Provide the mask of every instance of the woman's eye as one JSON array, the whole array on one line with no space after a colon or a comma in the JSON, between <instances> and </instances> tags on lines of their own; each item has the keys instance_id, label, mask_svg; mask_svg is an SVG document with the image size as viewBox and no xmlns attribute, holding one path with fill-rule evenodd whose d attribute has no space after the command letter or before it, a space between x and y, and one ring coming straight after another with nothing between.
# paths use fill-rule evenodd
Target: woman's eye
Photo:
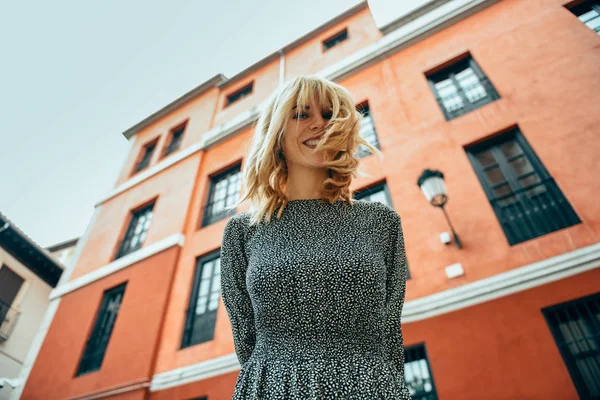
<instances>
[{"instance_id":1,"label":"woman's eye","mask_svg":"<svg viewBox=\"0 0 600 400\"><path fill-rule=\"evenodd\" d=\"M328 120L332 118L332 113L326 113L321 116L325 119L329 119Z\"/></svg>"},{"instance_id":2,"label":"woman's eye","mask_svg":"<svg viewBox=\"0 0 600 400\"><path fill-rule=\"evenodd\" d=\"M293 116L294 119L302 118L306 118L307 116L307 114L303 113L298 113Z\"/></svg>"}]
</instances>

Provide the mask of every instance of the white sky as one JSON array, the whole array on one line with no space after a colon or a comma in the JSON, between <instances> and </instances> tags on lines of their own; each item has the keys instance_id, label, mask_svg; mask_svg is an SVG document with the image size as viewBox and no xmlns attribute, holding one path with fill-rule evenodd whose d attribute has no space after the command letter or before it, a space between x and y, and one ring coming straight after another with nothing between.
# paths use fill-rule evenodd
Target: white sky
<instances>
[{"instance_id":1,"label":"white sky","mask_svg":"<svg viewBox=\"0 0 600 400\"><path fill-rule=\"evenodd\" d=\"M359 0L307 0L285 3L279 0L168 1L142 0L119 1L115 0L93 1L69 0L43 1L0 1L0 211L41 246L45 247L82 235L93 213L93 204L111 191L128 151L128 142L120 133L219 72L230 77L356 4Z\"/></svg>"}]
</instances>

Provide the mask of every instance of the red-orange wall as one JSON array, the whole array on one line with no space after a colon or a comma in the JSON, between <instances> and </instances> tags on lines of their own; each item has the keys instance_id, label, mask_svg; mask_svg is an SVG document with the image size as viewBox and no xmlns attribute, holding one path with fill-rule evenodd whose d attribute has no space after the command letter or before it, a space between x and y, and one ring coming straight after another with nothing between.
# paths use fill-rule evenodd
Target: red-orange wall
<instances>
[{"instance_id":1,"label":"red-orange wall","mask_svg":"<svg viewBox=\"0 0 600 400\"><path fill-rule=\"evenodd\" d=\"M142 379L149 379L152 375L155 351L160 337L166 302L169 295L174 265L174 260L178 257L179 249L174 247L66 295L62 297L60 304L35 363L22 396L23 400L62 399ZM100 370L76 377L76 372L105 290L114 287L124 282L128 282L103 362Z\"/></svg>"}]
</instances>

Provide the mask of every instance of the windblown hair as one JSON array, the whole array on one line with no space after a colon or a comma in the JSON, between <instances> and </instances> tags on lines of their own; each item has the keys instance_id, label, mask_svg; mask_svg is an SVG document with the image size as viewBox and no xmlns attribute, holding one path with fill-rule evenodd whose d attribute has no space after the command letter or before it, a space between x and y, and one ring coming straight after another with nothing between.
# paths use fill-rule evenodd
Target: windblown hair
<instances>
[{"instance_id":1,"label":"windblown hair","mask_svg":"<svg viewBox=\"0 0 600 400\"><path fill-rule=\"evenodd\" d=\"M322 198L331 204L342 199L352 206L353 200L350 188L352 177L361 176L369 176L360 167L357 152L361 143L382 160L383 154L358 134L362 115L356 110L356 106L348 90L336 83L321 77L311 75L296 77L286 82L273 92L266 102L259 116L252 140L251 148L246 161L242 179L242 186L246 188L245 196L227 209L235 209L246 200L250 200L251 225L256 224L263 220L269 222L277 210L276 219L280 218L283 210L289 201L285 195L285 188L287 181L287 167L285 158L276 148L282 149L283 135L294 106L301 110L310 103L310 99L316 99L322 110L330 111L332 115L324 129L324 134L314 151L325 150L324 164L328 169L328 178L323 181L322 190Z\"/></svg>"}]
</instances>

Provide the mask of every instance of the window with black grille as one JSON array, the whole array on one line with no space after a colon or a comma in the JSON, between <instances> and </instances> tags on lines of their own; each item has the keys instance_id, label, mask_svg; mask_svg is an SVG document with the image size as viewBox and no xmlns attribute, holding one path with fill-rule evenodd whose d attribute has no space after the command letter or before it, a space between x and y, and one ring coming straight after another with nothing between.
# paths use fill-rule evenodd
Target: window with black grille
<instances>
[{"instance_id":1,"label":"window with black grille","mask_svg":"<svg viewBox=\"0 0 600 400\"><path fill-rule=\"evenodd\" d=\"M140 248L145 240L147 232L152 221L154 202L153 202L137 211L133 212L128 228L116 254L115 259L122 257Z\"/></svg>"},{"instance_id":2,"label":"window with black grille","mask_svg":"<svg viewBox=\"0 0 600 400\"><path fill-rule=\"evenodd\" d=\"M241 186L241 165L238 165L218 175L211 178L208 200L204 209L203 218L201 227L209 225L228 216L235 214L235 209L230 210L226 209L239 200L239 193Z\"/></svg>"},{"instance_id":3,"label":"window with black grille","mask_svg":"<svg viewBox=\"0 0 600 400\"><path fill-rule=\"evenodd\" d=\"M157 144L157 140L153 140L153 141L144 146L142 150L142 155L139 160L134 169L134 174L148 167Z\"/></svg>"},{"instance_id":4,"label":"window with black grille","mask_svg":"<svg viewBox=\"0 0 600 400\"><path fill-rule=\"evenodd\" d=\"M251 83L245 86L231 94L227 96L227 100L225 106L227 106L251 94L253 90L253 86L254 82L253 80Z\"/></svg>"},{"instance_id":5,"label":"window with black grille","mask_svg":"<svg viewBox=\"0 0 600 400\"><path fill-rule=\"evenodd\" d=\"M426 75L430 86L435 96L437 101L445 116L446 120L450 120L459 116L467 113L493 101L500 97L490 81L472 57L470 55L453 63L449 66L441 70Z\"/></svg>"},{"instance_id":6,"label":"window with black grille","mask_svg":"<svg viewBox=\"0 0 600 400\"><path fill-rule=\"evenodd\" d=\"M542 309L543 314L569 372L580 398L584 400L600 399L600 292L595 294L564 303Z\"/></svg>"},{"instance_id":7,"label":"window with black grille","mask_svg":"<svg viewBox=\"0 0 600 400\"><path fill-rule=\"evenodd\" d=\"M469 159L502 227L510 245L522 242L581 222L562 192L535 153L518 128L514 128L509 131L476 145L468 147L466 151Z\"/></svg>"},{"instance_id":8,"label":"window with black grille","mask_svg":"<svg viewBox=\"0 0 600 400\"><path fill-rule=\"evenodd\" d=\"M358 111L362 114L360 125L360 136L373 146L380 149L380 147L377 135L370 108L368 102L358 107ZM357 152L357 157L362 158L372 154L365 146L361 145Z\"/></svg>"},{"instance_id":9,"label":"window with black grille","mask_svg":"<svg viewBox=\"0 0 600 400\"><path fill-rule=\"evenodd\" d=\"M323 41L323 50L326 51L344 41L348 39L348 32L347 28L346 28L331 37Z\"/></svg>"},{"instance_id":10,"label":"window with black grille","mask_svg":"<svg viewBox=\"0 0 600 400\"><path fill-rule=\"evenodd\" d=\"M203 257L197 259L193 284L186 319L181 348L213 340L218 306L220 297L220 256L219 252L214 252L213 254Z\"/></svg>"},{"instance_id":11,"label":"window with black grille","mask_svg":"<svg viewBox=\"0 0 600 400\"><path fill-rule=\"evenodd\" d=\"M120 307L124 294L126 283L120 285L104 292L102 300L92 331L88 340L76 374L76 376L95 371L100 369L113 329Z\"/></svg>"},{"instance_id":12,"label":"window with black grille","mask_svg":"<svg viewBox=\"0 0 600 400\"><path fill-rule=\"evenodd\" d=\"M572 13L578 17L578 19L588 27L593 30L600 36L600 1L596 0L588 0L585 1L573 3L567 7Z\"/></svg>"},{"instance_id":13,"label":"window with black grille","mask_svg":"<svg viewBox=\"0 0 600 400\"><path fill-rule=\"evenodd\" d=\"M374 186L357 191L353 193L353 198L356 200L377 201L382 203L388 206L393 209L391 198L385 182L383 182ZM409 267L407 262L406 280L411 278Z\"/></svg>"},{"instance_id":14,"label":"window with black grille","mask_svg":"<svg viewBox=\"0 0 600 400\"><path fill-rule=\"evenodd\" d=\"M424 400L437 400L437 395L428 358L426 351L425 344L421 344L410 346L405 348L405 369L404 373L405 379L405 383L410 392L413 399Z\"/></svg>"},{"instance_id":15,"label":"window with black grille","mask_svg":"<svg viewBox=\"0 0 600 400\"><path fill-rule=\"evenodd\" d=\"M163 156L164 157L174 152L179 149L185 129L185 125L171 131L169 138L169 143L166 147Z\"/></svg>"}]
</instances>

